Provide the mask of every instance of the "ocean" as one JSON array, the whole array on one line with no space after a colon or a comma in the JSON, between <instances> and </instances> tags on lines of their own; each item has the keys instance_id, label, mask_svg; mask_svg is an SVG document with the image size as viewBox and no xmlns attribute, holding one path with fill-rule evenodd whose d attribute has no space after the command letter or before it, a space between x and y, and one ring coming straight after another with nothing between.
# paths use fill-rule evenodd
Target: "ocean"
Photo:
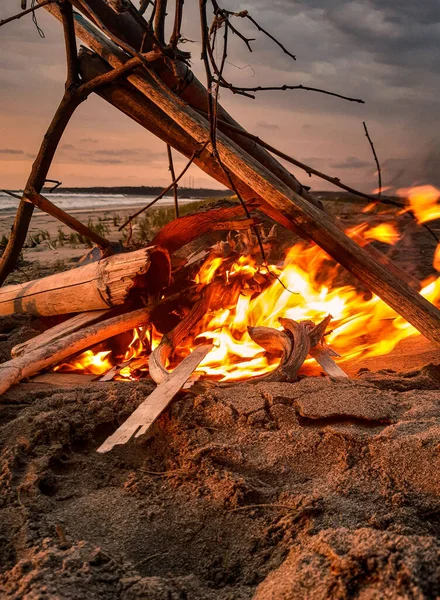
<instances>
[{"instance_id":1,"label":"ocean","mask_svg":"<svg viewBox=\"0 0 440 600\"><path fill-rule=\"evenodd\" d=\"M47 198L56 205L68 212L80 210L99 209L117 210L123 208L143 206L154 200L155 196L142 196L118 194L103 194L81 193L76 194L70 193L55 192L46 194ZM16 210L19 200L12 197L0 191L0 213L6 214ZM155 207L173 206L173 197L164 197L156 203ZM179 198L179 204L181 205L200 200L200 198ZM19 195L21 192L13 192Z\"/></svg>"}]
</instances>

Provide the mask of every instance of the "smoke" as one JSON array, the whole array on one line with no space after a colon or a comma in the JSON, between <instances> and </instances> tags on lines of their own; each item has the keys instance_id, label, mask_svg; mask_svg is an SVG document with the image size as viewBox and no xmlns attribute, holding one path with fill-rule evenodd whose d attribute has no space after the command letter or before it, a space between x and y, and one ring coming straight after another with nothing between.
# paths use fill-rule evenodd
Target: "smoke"
<instances>
[{"instance_id":1,"label":"smoke","mask_svg":"<svg viewBox=\"0 0 440 600\"><path fill-rule=\"evenodd\" d=\"M388 186L396 189L398 188L429 184L440 188L440 139L434 139L427 143L424 151L420 154L401 159L387 159L382 165L382 170L384 177L384 186Z\"/></svg>"}]
</instances>

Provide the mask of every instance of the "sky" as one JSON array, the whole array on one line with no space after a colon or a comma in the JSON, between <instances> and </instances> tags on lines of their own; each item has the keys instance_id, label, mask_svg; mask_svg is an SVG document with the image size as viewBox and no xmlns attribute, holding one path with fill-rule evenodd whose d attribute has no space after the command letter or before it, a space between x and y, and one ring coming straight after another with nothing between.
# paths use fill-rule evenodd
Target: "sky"
<instances>
[{"instance_id":1,"label":"sky","mask_svg":"<svg viewBox=\"0 0 440 600\"><path fill-rule=\"evenodd\" d=\"M351 185L368 192L377 186L376 168L361 122L366 121L382 166L384 183L400 187L422 183L440 184L439 98L440 94L440 3L436 0L417 2L413 0L247 0L224 0L222 6L235 11L247 9L260 24L274 35L298 58L294 61L243 19L236 18L234 24L255 40L251 54L237 37L231 41L225 75L228 80L242 86L300 84L326 89L365 100L362 105L303 90L260 92L254 101L222 90L220 103L248 130L292 156ZM65 77L64 49L60 24L41 8L37 13L39 25L46 36L41 39L29 15L0 28L0 188L19 189L24 186L43 135L62 95ZM63 137L49 175L67 186L168 185L170 177L164 144L99 97L91 96L76 112ZM202 79L196 0L186 0L183 33L190 41L181 48L191 52L194 72ZM0 20L20 11L20 0L0 0ZM191 167L195 187L219 186L196 167ZM330 185L292 169L301 181L315 189L331 189ZM185 159L176 155L176 169L184 165Z\"/></svg>"}]
</instances>

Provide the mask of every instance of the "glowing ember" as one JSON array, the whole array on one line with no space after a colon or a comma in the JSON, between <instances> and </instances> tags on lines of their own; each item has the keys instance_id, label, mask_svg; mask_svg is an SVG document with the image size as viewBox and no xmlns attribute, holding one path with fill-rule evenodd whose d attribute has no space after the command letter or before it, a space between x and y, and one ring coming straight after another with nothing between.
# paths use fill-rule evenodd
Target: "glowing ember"
<instances>
[{"instance_id":1,"label":"glowing ember","mask_svg":"<svg viewBox=\"0 0 440 600\"><path fill-rule=\"evenodd\" d=\"M218 248L205 261L194 279L200 289L207 285L215 286L216 296L225 299L223 307L208 312L191 335L177 350L171 364L171 369L196 346L207 340L216 345L199 366L198 373L223 381L244 379L268 373L277 366L276 360L270 357L250 338L247 327L263 326L281 329L278 319L282 317L299 321L308 320L318 323L330 313L333 318L330 331L325 340L342 356L341 362L361 356L375 356L389 353L403 339L419 333L376 296L363 293L353 286L341 284L341 270L320 247L302 242L294 245L287 254L283 268L271 264L269 274L267 268L259 266L253 256L219 256ZM160 341L161 337L152 325L148 330L136 330L124 356L114 357L113 363L125 363L117 378L135 379L148 371L148 355ZM440 217L438 201L440 192L430 186L410 190L408 194L410 205L420 223ZM89 350L68 365L61 365L56 369L101 373L111 368L109 352L94 353ZM390 244L398 242L399 233L391 223L385 222L373 227L363 224L347 229L346 234L361 236L365 241L378 240ZM440 279L429 278L424 284L421 294L434 304L440 305ZM434 266L440 272L440 244L435 253ZM272 275L276 274L285 287Z\"/></svg>"}]
</instances>

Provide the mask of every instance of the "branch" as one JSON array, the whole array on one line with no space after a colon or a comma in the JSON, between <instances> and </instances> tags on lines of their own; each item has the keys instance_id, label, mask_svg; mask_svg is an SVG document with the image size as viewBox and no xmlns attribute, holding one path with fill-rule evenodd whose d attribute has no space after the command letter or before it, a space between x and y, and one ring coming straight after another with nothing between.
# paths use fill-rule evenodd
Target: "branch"
<instances>
[{"instance_id":1,"label":"branch","mask_svg":"<svg viewBox=\"0 0 440 600\"><path fill-rule=\"evenodd\" d=\"M238 13L234 16L244 17L248 19L256 26L258 30L264 34L272 40L280 47L283 52L296 61L296 56L290 52L273 36L266 30L262 27L251 17L247 11L242 11L242 13Z\"/></svg>"},{"instance_id":2,"label":"branch","mask_svg":"<svg viewBox=\"0 0 440 600\"><path fill-rule=\"evenodd\" d=\"M184 0L176 0L175 15L174 25L172 35L171 35L169 44L173 49L177 48L178 43L181 37L181 28L183 13Z\"/></svg>"},{"instance_id":3,"label":"branch","mask_svg":"<svg viewBox=\"0 0 440 600\"><path fill-rule=\"evenodd\" d=\"M23 197L41 210L52 216L70 228L89 239L96 244L102 249L107 249L111 247L110 242L93 231L74 217L70 215L62 209L58 207L42 195L34 190L29 190L25 192Z\"/></svg>"},{"instance_id":4,"label":"branch","mask_svg":"<svg viewBox=\"0 0 440 600\"><path fill-rule=\"evenodd\" d=\"M34 13L36 10L40 8L56 1L57 0L45 0L39 4L21 12L10 17L0 21L0 27L6 24L15 20L17 20L30 13Z\"/></svg>"},{"instance_id":5,"label":"branch","mask_svg":"<svg viewBox=\"0 0 440 600\"><path fill-rule=\"evenodd\" d=\"M352 102L363 104L366 102L361 99L350 97L318 88L308 86L300 85L265 86L247 87L243 87L235 86L232 84L221 82L220 86L230 89L234 93L269 91L277 91L296 90L296 89L316 92L346 100Z\"/></svg>"},{"instance_id":6,"label":"branch","mask_svg":"<svg viewBox=\"0 0 440 600\"><path fill-rule=\"evenodd\" d=\"M128 225L131 221L149 208L162 198L165 194L173 188L185 174L195 159L200 156L200 155L207 146L210 141L206 141L203 145L201 149L195 151L182 171L176 179L166 188L152 201L147 205L128 218L124 224L120 226L118 230L120 231Z\"/></svg>"},{"instance_id":7,"label":"branch","mask_svg":"<svg viewBox=\"0 0 440 600\"><path fill-rule=\"evenodd\" d=\"M382 185L381 170L380 164L378 159L372 139L371 139L365 122L363 122L363 126L365 131L365 134L368 140L376 163L378 174L378 198L382 197L381 196Z\"/></svg>"},{"instance_id":8,"label":"branch","mask_svg":"<svg viewBox=\"0 0 440 600\"><path fill-rule=\"evenodd\" d=\"M378 202L378 197L364 193L343 183L339 178L330 176L317 170L310 166L305 164L277 149L257 136L250 133L223 120L219 120L218 123L221 127L229 130L253 141L277 156L305 171L309 176L314 175L333 184L338 187L372 202ZM388 204L402 208L405 204L388 198L383 198L379 201L384 204ZM203 111L198 111L206 117L207 113Z\"/></svg>"},{"instance_id":9,"label":"branch","mask_svg":"<svg viewBox=\"0 0 440 600\"><path fill-rule=\"evenodd\" d=\"M67 71L66 82L66 90L78 84L80 80L75 31L72 6L68 0L64 0L60 5L60 9L62 16L66 54Z\"/></svg>"},{"instance_id":10,"label":"branch","mask_svg":"<svg viewBox=\"0 0 440 600\"><path fill-rule=\"evenodd\" d=\"M91 80L81 85L76 92L79 96L86 97L91 93L97 91L98 88L108 85L132 71L137 67L141 66L145 61L152 62L158 59L162 54L158 51L152 51L143 55L143 60L138 56L133 57L126 62L108 72L98 76Z\"/></svg>"},{"instance_id":11,"label":"branch","mask_svg":"<svg viewBox=\"0 0 440 600\"><path fill-rule=\"evenodd\" d=\"M169 166L169 170L171 174L173 184L174 198L175 218L179 217L178 194L178 185L179 184L175 183L176 179L172 154L171 146L166 143Z\"/></svg>"},{"instance_id":12,"label":"branch","mask_svg":"<svg viewBox=\"0 0 440 600\"><path fill-rule=\"evenodd\" d=\"M154 31L157 38L160 44L165 45L165 25L167 4L167 0L156 0L155 4L156 6L155 14L154 19Z\"/></svg>"}]
</instances>

